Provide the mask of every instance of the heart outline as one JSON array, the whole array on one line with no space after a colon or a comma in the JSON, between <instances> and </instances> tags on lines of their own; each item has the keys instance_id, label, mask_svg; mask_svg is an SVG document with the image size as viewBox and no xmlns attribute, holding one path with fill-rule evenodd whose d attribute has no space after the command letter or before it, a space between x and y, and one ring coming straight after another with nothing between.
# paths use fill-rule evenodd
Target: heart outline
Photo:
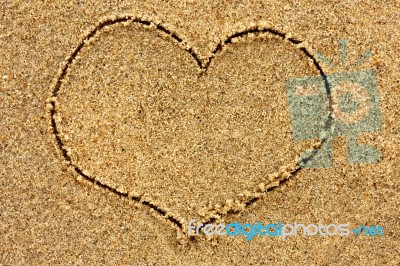
<instances>
[{"instance_id":1,"label":"heart outline","mask_svg":"<svg viewBox=\"0 0 400 266\"><path fill-rule=\"evenodd\" d=\"M150 200L121 191L96 179L95 177L85 174L83 170L73 163L63 142L60 137L60 133L57 127L56 118L57 113L56 108L57 99L60 88L70 66L86 43L105 27L114 25L119 23L130 22L137 23L149 27L153 26L157 30L169 35L172 39L179 43L187 43L183 39L160 23L156 23L153 21L127 15L125 16L109 18L102 21L93 28L73 51L63 64L55 83L52 87L52 97L48 100L51 119L52 132L55 137L58 149L60 150L63 157L79 176L83 177L87 181L97 186L121 197L140 203L153 210L159 215L176 227L181 230L185 229L186 221L177 215L170 213ZM269 27L254 26L230 35L224 40L220 41L205 62L201 60L197 53L190 47L180 47L187 51L194 59L201 71L206 72L211 62L216 55L221 52L224 45L231 44L233 39L251 34L264 33L269 33L289 42L296 46L303 42L288 36L288 39L286 34ZM326 124L326 133L331 126L332 116L332 108L329 84L327 83L326 76L317 61L305 47L295 47L302 51L308 58L310 58L324 80L325 86L329 101L329 115ZM229 210L224 213L215 213L214 215L207 217L203 223L210 223L214 221L223 214L236 213L239 211ZM274 185L263 190L262 194L270 191L288 180L288 176L280 180ZM244 203L247 208L262 197L259 194ZM289 176L297 173L302 168L298 167L289 172ZM323 145L329 137L329 134L325 134L319 146ZM303 161L312 159L317 154L313 151L308 158L303 159Z\"/></svg>"}]
</instances>

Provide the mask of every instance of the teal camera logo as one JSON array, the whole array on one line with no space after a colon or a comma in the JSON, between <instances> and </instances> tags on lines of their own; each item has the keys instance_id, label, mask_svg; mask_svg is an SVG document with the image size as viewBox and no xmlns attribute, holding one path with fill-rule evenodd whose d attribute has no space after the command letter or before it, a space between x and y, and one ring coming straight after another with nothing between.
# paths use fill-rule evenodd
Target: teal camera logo
<instances>
[{"instance_id":1,"label":"teal camera logo","mask_svg":"<svg viewBox=\"0 0 400 266\"><path fill-rule=\"evenodd\" d=\"M317 76L289 79L286 84L289 106L292 134L293 139L298 141L316 139L322 139L322 147L317 150L306 151L300 155L300 165L304 168L326 168L332 166L332 139L336 136L346 136L348 141L348 163L378 163L381 159L381 153L377 148L364 144L358 143L358 136L364 133L380 131L381 127L381 118L379 106L379 96L377 85L376 73L372 68L353 72L341 72L323 76ZM373 54L368 49L358 60L347 67L345 61L347 40L339 40L342 69L349 69L361 63ZM319 52L316 57L321 61L335 68L334 64Z\"/></svg>"}]
</instances>

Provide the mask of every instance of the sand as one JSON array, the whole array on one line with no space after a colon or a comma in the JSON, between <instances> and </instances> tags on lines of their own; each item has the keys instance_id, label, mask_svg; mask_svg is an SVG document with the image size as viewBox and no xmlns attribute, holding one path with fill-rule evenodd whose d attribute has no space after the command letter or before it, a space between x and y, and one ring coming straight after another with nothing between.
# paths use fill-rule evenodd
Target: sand
<instances>
[{"instance_id":1,"label":"sand","mask_svg":"<svg viewBox=\"0 0 400 266\"><path fill-rule=\"evenodd\" d=\"M1 161L1 231L0 265L44 264L191 265L302 265L396 265L400 259L399 217L399 103L400 5L395 1L380 5L373 2L323 3L309 1L289 2L179 2L86 1L38 3L2 2L0 63L1 113L0 139ZM337 135L330 134L335 125L328 122L332 114L335 119L349 119L338 115L339 98L334 94L329 100L328 113L319 123L324 129L319 138L299 140L293 137L293 121L300 115L291 109L287 90L288 80L341 73L358 73L373 69L376 81L376 115L357 134L350 139L344 126L336 128ZM384 228L382 236L292 236L286 239L258 236L249 241L240 236L188 237L187 225L191 219L206 223L263 223L348 224L352 227L378 225ZM332 161L330 167L306 168L299 158L304 151L314 149L325 152L330 150L326 143L332 144ZM379 160L372 163L374 153L364 159L362 150L347 150L348 143L368 145L379 151ZM347 68L342 68L338 42L347 39L346 56ZM352 65L369 48L372 55L360 64ZM364 101L356 117L359 121L367 113ZM298 94L306 98L316 91L307 87ZM312 126L305 123L304 130L315 135L320 134L309 130ZM331 65L319 57L319 53L332 60ZM311 154L305 161L319 158ZM371 160L360 164L355 160ZM364 95L361 88L357 96Z\"/></svg>"}]
</instances>

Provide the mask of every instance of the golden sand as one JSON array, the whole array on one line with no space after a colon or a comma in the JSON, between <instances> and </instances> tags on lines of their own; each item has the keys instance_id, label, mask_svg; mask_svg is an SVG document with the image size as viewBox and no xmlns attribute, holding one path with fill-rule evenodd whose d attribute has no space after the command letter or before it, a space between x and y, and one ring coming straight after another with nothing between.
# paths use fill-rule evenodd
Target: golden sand
<instances>
[{"instance_id":1,"label":"golden sand","mask_svg":"<svg viewBox=\"0 0 400 266\"><path fill-rule=\"evenodd\" d=\"M360 3L280 2L178 2L86 1L38 3L12 1L3 3L0 24L0 67L1 109L0 145L1 157L1 233L0 264L9 265L21 264L214 265L326 264L351 265L396 265L400 259L399 217L399 106L400 4L394 1L379 5L372 1ZM333 142L333 164L331 168L302 169L297 161L301 151L322 146L320 140L297 141L292 138L286 83L288 79L360 70L372 69L376 70L382 128L379 132L359 134L357 141L380 149L380 163L354 164L348 162L347 137L336 137ZM192 218L202 222L227 223L281 222L312 224L349 223L351 228L363 225L381 225L384 229L384 236L313 237L300 235L286 239L259 236L247 242L243 237L187 237L187 224ZM337 43L339 39L348 39L347 58L352 63L367 49L373 50L371 58L351 69L334 69L315 58L318 50L340 66L340 57ZM306 95L313 92L305 88L301 93Z\"/></svg>"}]
</instances>

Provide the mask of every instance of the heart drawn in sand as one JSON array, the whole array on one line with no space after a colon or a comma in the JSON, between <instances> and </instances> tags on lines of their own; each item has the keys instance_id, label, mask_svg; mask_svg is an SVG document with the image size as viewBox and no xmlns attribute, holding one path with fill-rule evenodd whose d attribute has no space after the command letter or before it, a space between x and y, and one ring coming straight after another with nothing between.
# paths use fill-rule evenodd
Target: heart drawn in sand
<instances>
[{"instance_id":1,"label":"heart drawn in sand","mask_svg":"<svg viewBox=\"0 0 400 266\"><path fill-rule=\"evenodd\" d=\"M126 16L104 21L91 31L68 59L58 77L50 103L52 127L62 154L79 175L91 182L118 195L141 202L180 226L191 218L205 219L219 216L230 211L242 208L251 200L258 197L269 188L276 185L298 169L297 162L298 154L311 147L310 143L298 143L292 141L285 83L288 78L322 74L321 70L306 49L297 47L301 43L267 27L255 27L233 34L218 45L209 58L203 59L180 37L160 24Z\"/></svg>"}]
</instances>

